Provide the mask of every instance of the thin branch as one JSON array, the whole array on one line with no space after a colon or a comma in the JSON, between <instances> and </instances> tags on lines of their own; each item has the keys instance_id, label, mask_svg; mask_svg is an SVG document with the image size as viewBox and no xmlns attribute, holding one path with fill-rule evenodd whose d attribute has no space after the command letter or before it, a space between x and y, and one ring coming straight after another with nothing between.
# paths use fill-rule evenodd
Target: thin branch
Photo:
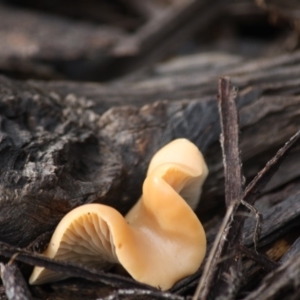
<instances>
[{"instance_id":1,"label":"thin branch","mask_svg":"<svg viewBox=\"0 0 300 300\"><path fill-rule=\"evenodd\" d=\"M207 273L203 274L200 281L193 299L198 299L205 300L210 290L210 288L215 277L216 271L221 272L223 268L221 265L217 271L217 265L220 260L220 254L223 250L222 256L229 256L224 249L226 245L225 240L231 241L241 232L246 216L241 213L244 206L238 209L238 206L242 203L238 201L234 203L228 209L225 217L214 244L211 255L214 258L206 262L205 269L207 269ZM247 187L242 200L252 205L262 190L272 177L288 154L300 141L300 131L298 131L276 154L257 175ZM220 290L218 285L213 285ZM233 238L229 236L233 234Z\"/></svg>"},{"instance_id":2,"label":"thin branch","mask_svg":"<svg viewBox=\"0 0 300 300\"><path fill-rule=\"evenodd\" d=\"M269 271L272 271L277 268L280 264L271 260L267 256L256 252L242 245L239 245L238 248L241 252L249 258L254 261L260 265L265 269Z\"/></svg>"},{"instance_id":3,"label":"thin branch","mask_svg":"<svg viewBox=\"0 0 300 300\"><path fill-rule=\"evenodd\" d=\"M242 179L241 162L239 146L239 136L238 115L235 102L237 96L237 92L235 88L231 86L230 80L227 76L219 80L219 90L218 103L221 126L222 131L220 139L221 147L222 147L224 171L225 175L225 201L227 207L236 200L241 199L242 193Z\"/></svg>"},{"instance_id":4,"label":"thin branch","mask_svg":"<svg viewBox=\"0 0 300 300\"><path fill-rule=\"evenodd\" d=\"M244 201L252 205L256 202L255 201L260 194L262 190L276 172L280 166L283 161L291 150L296 146L299 141L300 137L300 129L289 141L285 143L285 145L281 148L279 150L276 154L266 165L256 176L246 188L243 198Z\"/></svg>"},{"instance_id":5,"label":"thin branch","mask_svg":"<svg viewBox=\"0 0 300 300\"><path fill-rule=\"evenodd\" d=\"M287 142L267 164L264 169L260 172L248 186L243 196L239 199L228 200L229 206L225 217L205 266L202 276L193 299L199 299L203 300L208 298L208 296L213 294L214 297L222 296L230 298L237 288L236 283L240 267L239 265L241 256L240 252L235 252L240 244L243 225L246 218L245 213L246 207L241 204L242 200L248 204L253 205L257 197L279 167L287 155L297 143L300 139L300 130ZM228 159L229 155L224 155L226 147L225 146L227 138L233 138L224 134L227 131L223 131L223 138L221 140L223 152L223 156L226 164L229 164ZM222 95L228 95L228 83L219 84L221 96L222 88L226 91ZM224 118L229 116L222 115L223 123L225 123ZM220 256L229 258L223 261ZM219 109L222 114L225 110ZM235 190L234 195L237 194L237 190ZM225 176L229 175L225 171ZM240 173L235 171L235 175ZM234 159L233 163L237 164ZM231 110L228 107L227 111ZM222 124L222 129L225 127Z\"/></svg>"},{"instance_id":6,"label":"thin branch","mask_svg":"<svg viewBox=\"0 0 300 300\"><path fill-rule=\"evenodd\" d=\"M253 235L253 239L254 247L255 251L257 251L257 245L261 232L261 226L263 219L262 214L252 205L243 200L241 200L241 204L248 208L255 216L256 222L254 231Z\"/></svg>"},{"instance_id":7,"label":"thin branch","mask_svg":"<svg viewBox=\"0 0 300 300\"><path fill-rule=\"evenodd\" d=\"M135 299L140 296L145 296L141 299L145 299L145 297L149 297L149 299L164 300L182 300L186 299L184 297L165 292L145 290L131 289L120 289L113 292L105 298L101 298L101 299L102 300L118 300L123 298L130 299L130 298Z\"/></svg>"},{"instance_id":8,"label":"thin branch","mask_svg":"<svg viewBox=\"0 0 300 300\"><path fill-rule=\"evenodd\" d=\"M0 255L10 258L17 254L18 254L15 258L15 260L34 266L44 267L53 271L63 273L72 277L76 277L83 278L95 282L101 282L105 284L113 287L122 288L131 288L147 290L156 290L156 289L145 284L140 283L133 280L127 277L122 276L104 272L94 269L89 269L73 263L58 261L51 259L45 257L39 254L34 253L18 248L12 246L2 242L0 242Z\"/></svg>"},{"instance_id":9,"label":"thin branch","mask_svg":"<svg viewBox=\"0 0 300 300\"><path fill-rule=\"evenodd\" d=\"M239 256L235 255L236 246L240 241L241 235L239 231L233 233L231 229L239 204L242 197L242 179L241 164L238 135L239 131L238 122L238 115L235 101L237 96L236 89L232 87L229 77L219 78L219 92L218 101L221 126L222 131L220 141L222 149L225 178L225 197L226 205L228 209L217 237L205 266L204 271L193 299L206 299L210 292L210 288L213 284L217 270L217 265L221 260L221 256L230 257L221 265L229 265L224 271L227 272L230 265L231 272L237 272L239 261ZM240 216L235 218L242 218ZM231 255L228 256L229 251Z\"/></svg>"},{"instance_id":10,"label":"thin branch","mask_svg":"<svg viewBox=\"0 0 300 300\"><path fill-rule=\"evenodd\" d=\"M237 205L234 203L232 203L227 210L227 211L217 235L212 248L209 254L208 258L204 267L204 270L194 295L193 300L202 299L204 292L206 292L206 288L209 284L209 282L213 276L216 270L218 264L221 260L220 258L222 249L227 237L226 232L228 232L228 226L230 226L230 220L232 217L233 211Z\"/></svg>"}]
</instances>

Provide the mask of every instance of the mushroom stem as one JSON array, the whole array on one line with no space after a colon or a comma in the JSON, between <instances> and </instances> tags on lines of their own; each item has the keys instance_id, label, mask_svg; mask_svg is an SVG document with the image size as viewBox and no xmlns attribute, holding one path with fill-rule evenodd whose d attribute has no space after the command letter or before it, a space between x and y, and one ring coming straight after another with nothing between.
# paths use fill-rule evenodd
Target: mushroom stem
<instances>
[{"instance_id":1,"label":"mushroom stem","mask_svg":"<svg viewBox=\"0 0 300 300\"><path fill-rule=\"evenodd\" d=\"M183 165L167 164L157 168L155 172L151 173L146 179L143 186L143 196L126 217L129 224L135 231L138 241L136 246L140 248L138 252L139 258L130 262L122 260L122 264L129 273L137 280L159 288L163 290L169 289L179 280L196 272L204 258L206 250L206 237L202 226L197 217L189 206L168 181L168 179L174 179L174 172L176 172L176 178L173 183L175 182L180 186L184 182L188 182L192 176ZM165 170L164 177L160 177ZM171 177L169 173L173 173Z\"/></svg>"}]
</instances>

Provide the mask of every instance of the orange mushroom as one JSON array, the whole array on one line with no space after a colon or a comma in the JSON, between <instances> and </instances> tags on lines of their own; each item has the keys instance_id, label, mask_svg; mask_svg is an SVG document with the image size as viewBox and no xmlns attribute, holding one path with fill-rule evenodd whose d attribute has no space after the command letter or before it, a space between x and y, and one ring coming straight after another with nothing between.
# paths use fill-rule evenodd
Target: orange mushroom
<instances>
[{"instance_id":1,"label":"orange mushroom","mask_svg":"<svg viewBox=\"0 0 300 300\"><path fill-rule=\"evenodd\" d=\"M194 188L195 178L199 179L203 174L203 167L199 169L196 165L173 162L163 162L156 164L154 157L143 185L143 194L141 198L125 218L113 208L99 204L88 204L76 208L66 215L59 224L55 231L44 255L51 258L79 263L89 267L104 268L113 263L120 263L135 280L165 290L169 289L179 280L194 273L199 267L205 255L206 247L206 240L203 227L191 208L182 197L180 193L189 186ZM31 284L39 284L63 279L67 276L36 266L29 280ZM195 195L195 193L186 192L187 195ZM177 150L171 147L172 151Z\"/></svg>"}]
</instances>

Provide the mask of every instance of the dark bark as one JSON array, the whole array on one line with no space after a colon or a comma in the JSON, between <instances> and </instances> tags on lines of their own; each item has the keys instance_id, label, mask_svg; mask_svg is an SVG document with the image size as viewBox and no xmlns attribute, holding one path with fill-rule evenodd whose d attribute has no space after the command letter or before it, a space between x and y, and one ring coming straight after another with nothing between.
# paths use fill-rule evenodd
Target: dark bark
<instances>
[{"instance_id":1,"label":"dark bark","mask_svg":"<svg viewBox=\"0 0 300 300\"><path fill-rule=\"evenodd\" d=\"M300 269L299 264L299 256L295 256L287 261L275 271L270 274L264 279L259 288L248 296L243 299L246 300L266 300L273 299L271 300L282 299L297 299L299 296L300 285L299 278L300 274L299 273Z\"/></svg>"},{"instance_id":2,"label":"dark bark","mask_svg":"<svg viewBox=\"0 0 300 300\"><path fill-rule=\"evenodd\" d=\"M234 282L236 279L236 275L239 270L241 261L241 256L236 246L240 244L241 236L241 227L235 225L241 222L242 216L238 216L238 211L243 192L242 175L239 142L239 132L238 115L236 105L236 96L237 98L236 88L231 86L230 78L226 77L219 80L218 99L218 103L221 127L221 131L220 142L222 150L225 181L225 200L227 212L223 222L207 260L202 276L193 299L207 299L214 283L219 288L214 290L216 291L214 297L218 297L221 293L225 297L232 294L231 290L235 290ZM218 268L217 267L222 257L226 257L225 262L220 264ZM226 280L224 280L226 274Z\"/></svg>"},{"instance_id":3,"label":"dark bark","mask_svg":"<svg viewBox=\"0 0 300 300\"><path fill-rule=\"evenodd\" d=\"M130 83L116 89L114 85L104 87L93 84L90 90L86 84L53 83L49 84L38 82L23 83L1 78L1 94L2 136L1 149L3 158L1 168L2 197L1 201L2 213L1 222L7 226L0 226L2 240L16 245L25 246L47 230L52 230L63 215L74 207L87 202L100 202L112 205L125 213L140 195L143 176L150 158L157 149L174 138L184 136L195 142L204 153L210 169L210 175L207 181L199 210L202 216L218 204L223 193L223 174L220 149L218 145L219 129L216 100L211 96L211 92L199 91L199 98L189 100L173 101L162 101L142 107L121 106L122 95L127 103L136 103L137 97L144 103L150 100L149 95L156 95L157 99L164 99L167 86L155 91L145 88L134 89ZM240 75L241 89L238 101L241 131L241 146L246 179L254 176L274 153L296 130L300 125L299 108L300 102L296 87L298 82L291 74L287 81L274 80L273 84L260 82L247 87ZM269 184L269 190L279 187L300 175L298 161L293 159L283 165L277 175L277 179ZM276 59L268 64L268 68L281 69L277 64L289 62L285 58ZM181 98L187 99L190 93L186 86L181 85ZM23 210L16 208L13 215L8 203L12 202ZM18 231L22 225L26 227L25 234ZM296 52L291 58L292 63L298 58ZM111 104L116 107L103 113ZM217 82L206 80L212 87ZM26 221L20 216L27 215ZM265 81L269 80L266 73ZM296 150L294 157L298 155ZM38 209L38 215L34 207Z\"/></svg>"},{"instance_id":4,"label":"dark bark","mask_svg":"<svg viewBox=\"0 0 300 300\"><path fill-rule=\"evenodd\" d=\"M225 199L227 207L227 212L219 231L207 260L202 276L193 299L230 299L236 295L240 283L238 278L241 267L241 254L238 248L241 242L242 236L242 230L246 216L245 215L245 209L248 209L257 215L257 224L254 231L254 237L255 249L258 236L257 232L260 228L260 213L252 206L262 190L276 172L287 155L299 142L300 132L299 130L277 153L257 175L245 190L244 195L242 195L242 184L241 165L239 156L240 152L238 142L238 124L235 103L235 95L229 80L225 78L220 80L219 89L219 109L222 129L222 133L220 141L223 153L223 162L225 174Z\"/></svg>"},{"instance_id":5,"label":"dark bark","mask_svg":"<svg viewBox=\"0 0 300 300\"><path fill-rule=\"evenodd\" d=\"M244 255L241 279L241 285L239 289L239 298L254 290L262 279L272 267L276 260L279 264L285 261L283 254L290 248L287 254L287 259L298 252L297 243L293 241L298 237L298 233L300 223L299 212L299 182L296 181L282 190L268 194L258 199L255 205L263 217L264 221L261 227L261 234L257 244L258 253L250 248L250 252L254 252L255 258L264 262L254 263L252 257L248 255ZM255 226L255 222L252 217L245 222L243 233L245 238L243 243L248 247L253 247L253 234ZM272 260L269 262L264 260L266 257ZM244 246L241 254L245 254Z\"/></svg>"},{"instance_id":6,"label":"dark bark","mask_svg":"<svg viewBox=\"0 0 300 300\"><path fill-rule=\"evenodd\" d=\"M198 212L207 230L209 250L218 230L224 205L224 181L221 150L218 142L220 130L216 97L217 85L216 76L221 73L231 73L233 81L240 89L237 103L240 121L242 158L246 178L249 182L276 152L300 127L300 108L298 71L299 53L288 56L283 56L267 60L262 64L257 61L242 63L231 62L225 66L216 58L216 65L211 69L196 61L193 67L193 76L187 75L192 69L176 69L176 64L160 65L154 73L135 82L130 81L107 85L55 82L47 83L39 81L22 82L0 77L0 153L1 157L0 164L0 241L41 251L44 247L57 223L72 208L85 203L94 202L112 205L124 214L141 195L141 187L150 158L160 147L177 137L187 137L202 150L209 166L210 172ZM257 177L245 196L252 205L257 196L257 191L267 194L258 200L257 207L265 220L257 246L259 251L299 226L298 178L300 174L299 147L296 147L264 190L261 188L276 170L270 164L263 173L264 181ZM201 271L174 287L174 293L191 293L199 279ZM251 248L253 241L253 224L246 222L243 232L245 236L245 245ZM275 162L276 168L281 158L281 151ZM17 249L13 248L6 255L10 257ZM296 188L282 189L288 183ZM206 67L208 76L201 75ZM55 288L59 289L59 284L52 284ZM213 216L216 222L208 221Z\"/></svg>"}]
</instances>

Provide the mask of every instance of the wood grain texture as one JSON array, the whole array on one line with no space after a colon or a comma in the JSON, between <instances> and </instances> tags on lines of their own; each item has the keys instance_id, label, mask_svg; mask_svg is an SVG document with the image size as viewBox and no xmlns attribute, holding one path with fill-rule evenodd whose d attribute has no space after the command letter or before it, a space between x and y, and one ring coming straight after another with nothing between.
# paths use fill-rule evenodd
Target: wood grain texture
<instances>
[{"instance_id":1,"label":"wood grain texture","mask_svg":"<svg viewBox=\"0 0 300 300\"><path fill-rule=\"evenodd\" d=\"M186 137L196 144L204 154L210 170L210 175L206 183L199 211L200 215L215 208L223 194L223 173L220 147L218 143L220 129L215 96L203 91L198 98L191 97L186 87L182 87L181 96L183 100L162 100L152 104L149 97L149 88L127 83L125 89L93 84L94 90L85 89L85 84L79 84L71 94L71 83L18 82L2 77L0 86L1 104L1 154L3 158L1 165L1 222L8 225L0 227L2 241L25 246L47 230L52 230L63 215L74 207L87 202L98 202L114 205L124 214L141 195L141 186L146 169L151 157L161 146L178 137ZM287 82L278 80L271 84L269 78L265 78L268 83L252 84L241 89L238 102L241 132L241 141L242 157L246 178L252 178L274 153L300 126L300 100L298 93L296 79L292 73ZM283 164L269 190L274 189L299 176L298 160ZM167 86L156 92L156 99L163 99ZM136 105L136 97L151 104ZM272 60L275 69L279 62L286 61L278 58ZM14 207L23 207L12 211L8 203L15 202ZM18 231L19 226L26 226L25 234ZM110 95L117 95L116 101L110 102ZM216 82L211 78L210 85L216 87ZM294 62L297 57L296 53L290 60Z\"/></svg>"},{"instance_id":2,"label":"wood grain texture","mask_svg":"<svg viewBox=\"0 0 300 300\"><path fill-rule=\"evenodd\" d=\"M41 251L58 222L68 211L81 204L94 202L112 205L124 214L140 196L142 184L148 164L152 156L161 146L178 137L186 137L197 145L207 160L210 172L197 213L207 229L208 245L210 250L224 211L224 176L221 151L219 143L220 127L217 103L217 79L219 74L229 74L239 89L237 104L240 122L242 159L246 182L250 182L257 173L277 151L300 127L299 51L292 54L263 60L243 61L236 57L226 58L224 64L224 56L196 56L184 61L175 61L157 66L152 73L146 73L138 80L106 84L65 82L21 81L0 77L0 241ZM257 207L265 219L258 245L258 251L299 227L298 180L300 174L299 147L295 147L263 192L265 196L258 199ZM183 293L195 288L202 270L184 282L174 292ZM245 246L252 247L253 223L247 221L243 229ZM208 58L216 61L214 66L207 64Z\"/></svg>"}]
</instances>

